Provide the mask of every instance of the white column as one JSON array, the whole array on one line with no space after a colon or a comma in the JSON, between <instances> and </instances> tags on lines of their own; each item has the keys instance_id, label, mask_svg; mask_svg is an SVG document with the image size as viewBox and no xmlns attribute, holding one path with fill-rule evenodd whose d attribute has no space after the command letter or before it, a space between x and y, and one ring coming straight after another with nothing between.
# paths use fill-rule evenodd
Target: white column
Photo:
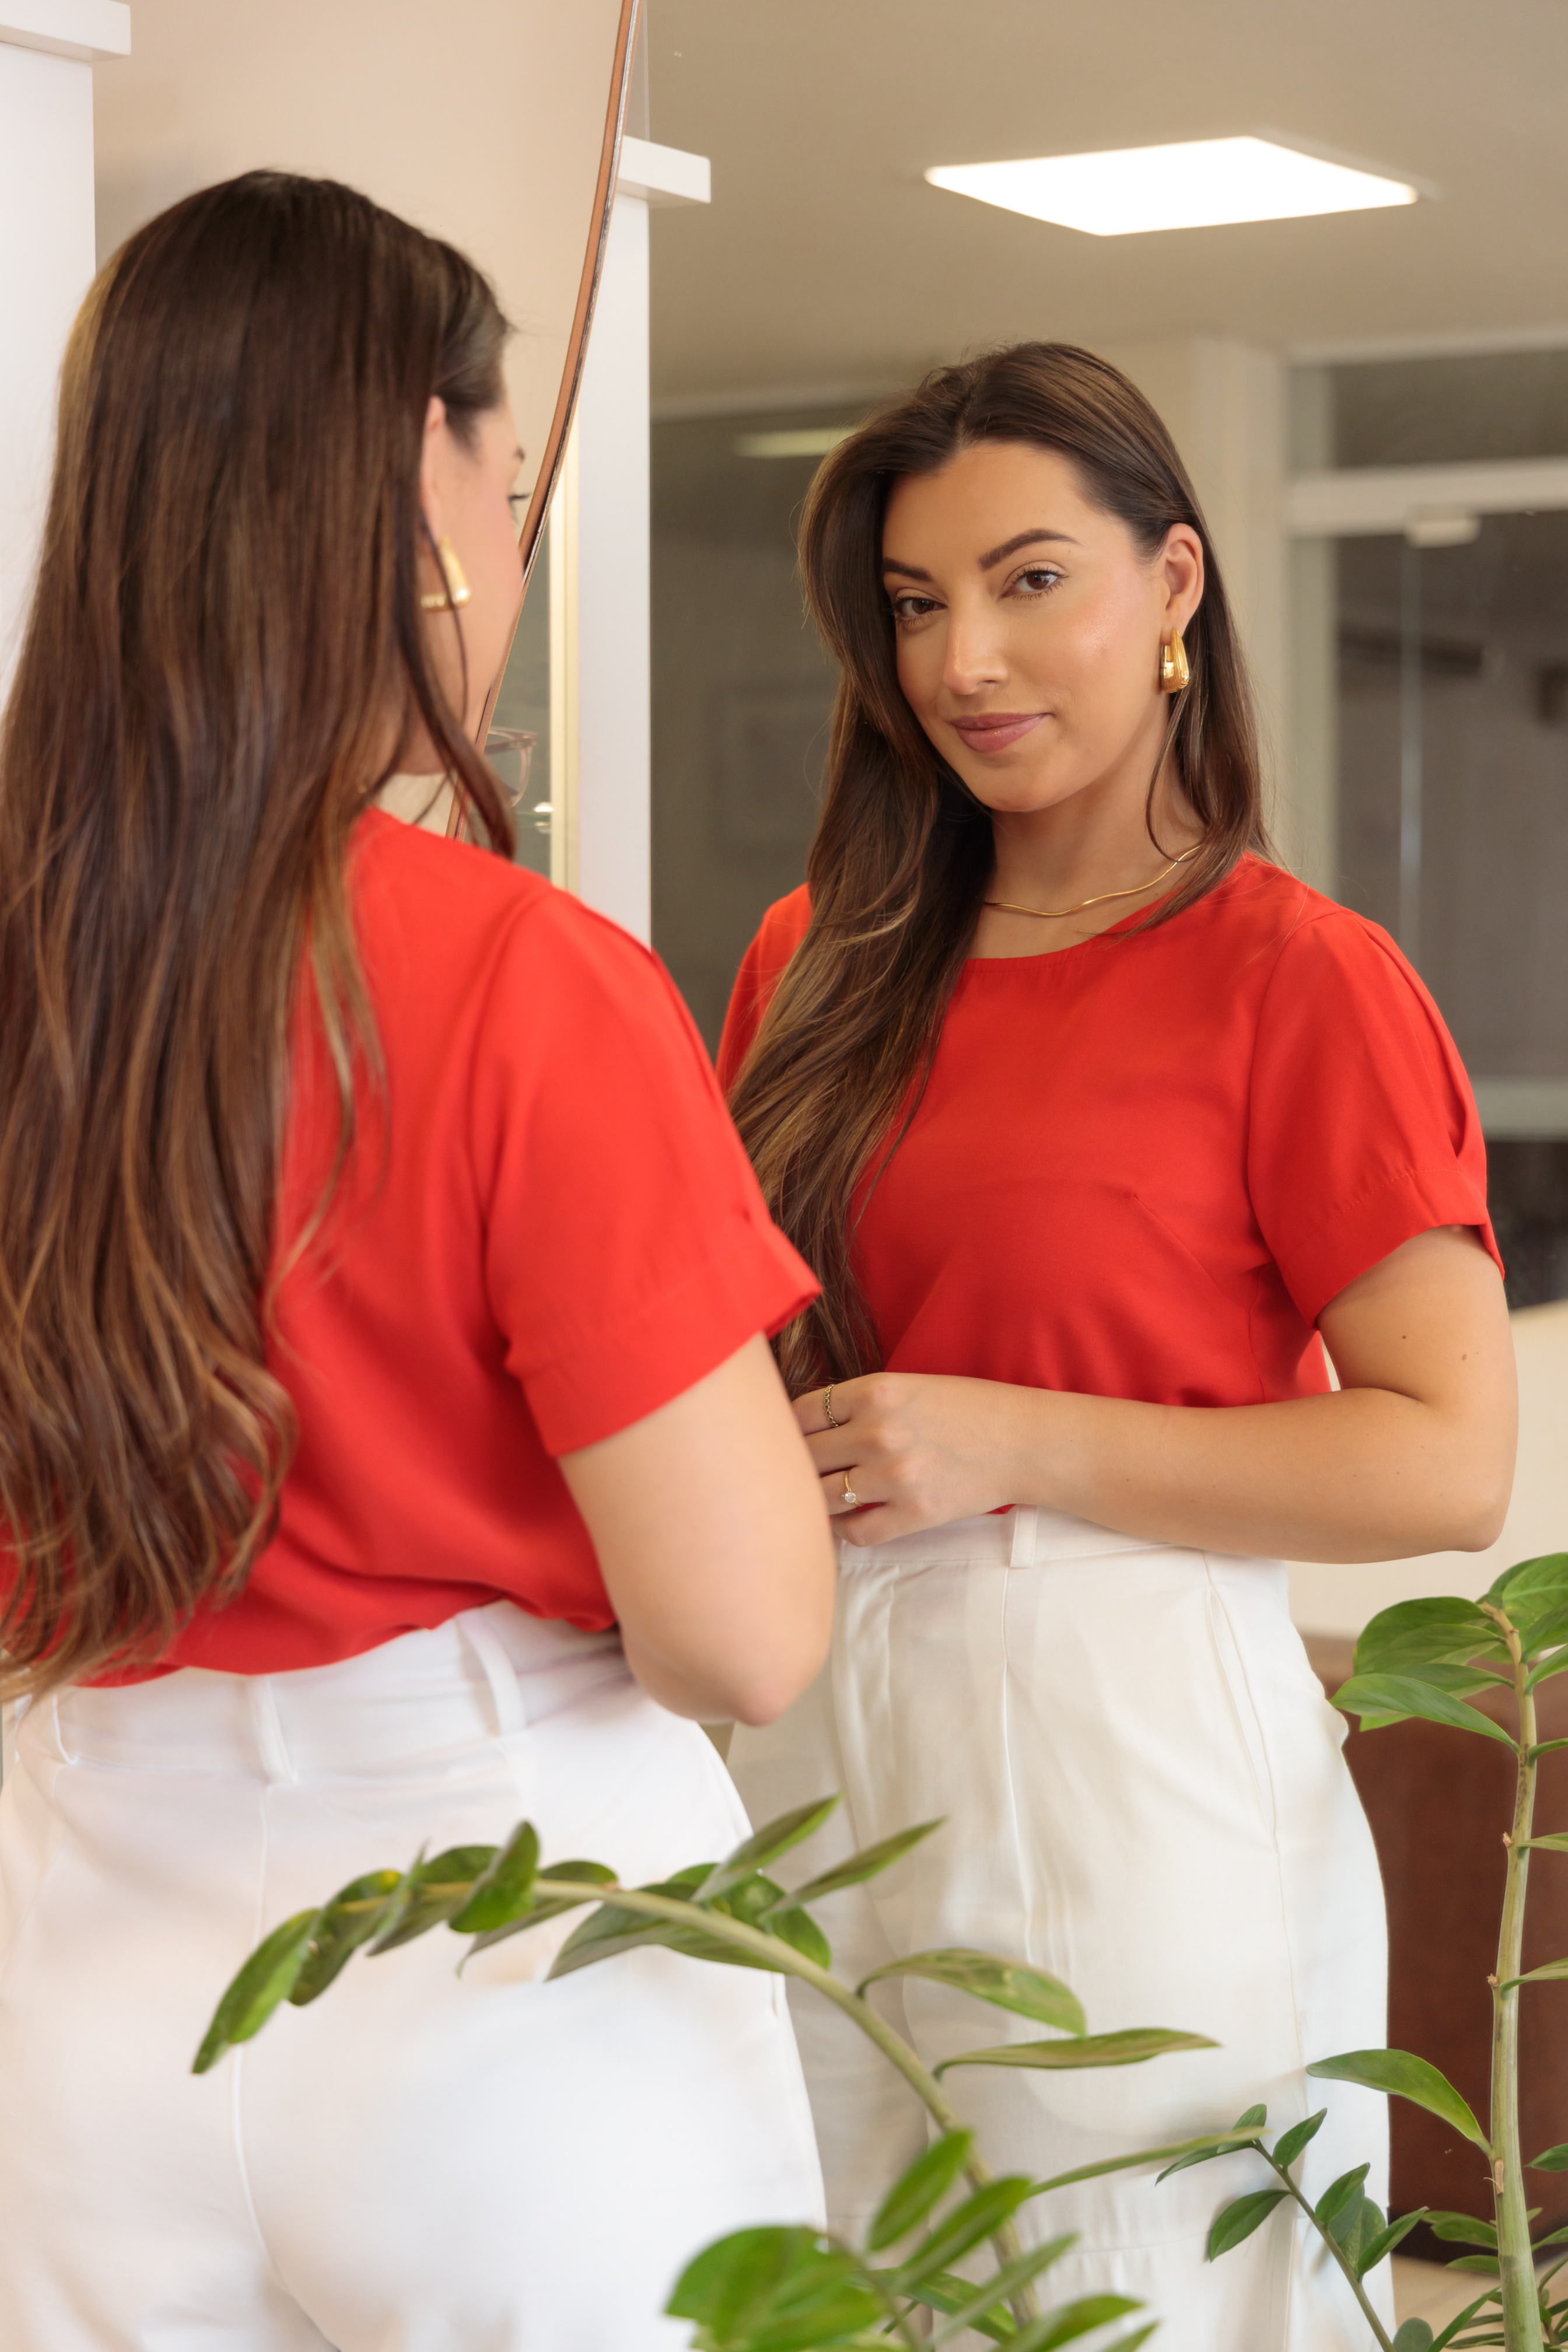
<instances>
[{"instance_id":1,"label":"white column","mask_svg":"<svg viewBox=\"0 0 1568 2352\"><path fill-rule=\"evenodd\" d=\"M626 138L574 432L552 517L552 869L555 878L646 941L651 935L649 567L648 215L650 204L706 203L710 193L707 159Z\"/></svg>"},{"instance_id":2,"label":"white column","mask_svg":"<svg viewBox=\"0 0 1568 2352\"><path fill-rule=\"evenodd\" d=\"M1296 828L1290 808L1279 804L1288 789L1289 666L1287 638L1288 572L1283 515L1286 447L1284 365L1276 356L1229 339L1203 334L1100 345L1102 352L1135 381L1162 415L1188 468L1215 541L1257 692L1265 785L1270 817L1289 849Z\"/></svg>"},{"instance_id":3,"label":"white column","mask_svg":"<svg viewBox=\"0 0 1568 2352\"><path fill-rule=\"evenodd\" d=\"M30 594L49 475L58 369L72 320L93 276L95 260L92 91L92 58L130 50L130 9L119 0L0 0L0 698L7 687Z\"/></svg>"}]
</instances>

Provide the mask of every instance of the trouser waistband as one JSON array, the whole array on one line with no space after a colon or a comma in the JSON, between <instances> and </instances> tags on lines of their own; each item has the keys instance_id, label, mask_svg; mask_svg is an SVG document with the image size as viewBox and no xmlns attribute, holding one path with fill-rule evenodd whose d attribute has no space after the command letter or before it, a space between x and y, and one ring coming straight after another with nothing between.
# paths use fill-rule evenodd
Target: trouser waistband
<instances>
[{"instance_id":1,"label":"trouser waistband","mask_svg":"<svg viewBox=\"0 0 1568 2352\"><path fill-rule=\"evenodd\" d=\"M445 1757L458 1769L477 1740L516 1735L628 1674L617 1632L589 1633L531 1618L510 1602L500 1601L329 1665L256 1677L186 1667L153 1681L114 1688L73 1686L26 1707L17 1727L17 1745L62 1762L164 1773L239 1772L278 1781L437 1771Z\"/></svg>"}]
</instances>

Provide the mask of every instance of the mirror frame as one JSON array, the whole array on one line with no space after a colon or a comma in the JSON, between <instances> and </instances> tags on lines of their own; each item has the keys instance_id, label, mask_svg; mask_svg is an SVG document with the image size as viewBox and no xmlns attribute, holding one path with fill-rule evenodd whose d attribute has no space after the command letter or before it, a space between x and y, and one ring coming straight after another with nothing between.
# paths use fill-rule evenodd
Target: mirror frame
<instances>
[{"instance_id":1,"label":"mirror frame","mask_svg":"<svg viewBox=\"0 0 1568 2352\"><path fill-rule=\"evenodd\" d=\"M616 185L642 0L621 0L597 182L576 303L556 403L520 535L524 586L501 662L488 693L475 740L482 754L501 683L510 654L574 416L602 273ZM468 811L460 786L455 790L447 830L449 836L461 835Z\"/></svg>"}]
</instances>

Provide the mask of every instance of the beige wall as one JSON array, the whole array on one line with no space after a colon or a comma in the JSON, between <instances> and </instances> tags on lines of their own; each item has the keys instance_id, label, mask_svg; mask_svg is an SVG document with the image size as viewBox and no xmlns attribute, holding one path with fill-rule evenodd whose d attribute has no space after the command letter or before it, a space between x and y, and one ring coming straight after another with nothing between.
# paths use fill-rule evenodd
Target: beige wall
<instances>
[{"instance_id":1,"label":"beige wall","mask_svg":"<svg viewBox=\"0 0 1568 2352\"><path fill-rule=\"evenodd\" d=\"M470 253L492 276L518 328L509 363L524 449L539 451L553 408L592 209L619 0L270 0L259 8L215 4L215 0L135 0L133 54L99 68L96 90L99 254L101 259L138 224L189 190L252 167L272 165L345 180Z\"/></svg>"}]
</instances>

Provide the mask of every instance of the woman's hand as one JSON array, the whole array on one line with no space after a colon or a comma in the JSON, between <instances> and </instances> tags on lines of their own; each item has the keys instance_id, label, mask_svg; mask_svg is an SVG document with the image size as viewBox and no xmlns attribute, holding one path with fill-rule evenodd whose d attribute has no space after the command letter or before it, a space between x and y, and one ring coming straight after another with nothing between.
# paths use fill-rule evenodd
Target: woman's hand
<instances>
[{"instance_id":1,"label":"woman's hand","mask_svg":"<svg viewBox=\"0 0 1568 2352\"><path fill-rule=\"evenodd\" d=\"M830 1418L819 1388L794 1402L838 1533L864 1546L1008 1505L1039 1505L1150 1541L1247 1556L1351 1562L1487 1548L1500 1534L1512 1482L1517 1382L1502 1282L1473 1230L1441 1227L1412 1238L1353 1282L1323 1309L1320 1328L1341 1383L1340 1391L1243 1407L1173 1406L1025 1388L961 1377L881 1372L833 1385Z\"/></svg>"},{"instance_id":2,"label":"woman's hand","mask_svg":"<svg viewBox=\"0 0 1568 2352\"><path fill-rule=\"evenodd\" d=\"M794 1403L838 1533L857 1545L871 1545L1015 1502L1016 1422L1024 1411L1037 1454L1041 1441L1041 1408L1050 1402L1043 1393L958 1376L879 1372L810 1391ZM1045 1466L1037 1458L1032 1467L1036 1483Z\"/></svg>"}]
</instances>

